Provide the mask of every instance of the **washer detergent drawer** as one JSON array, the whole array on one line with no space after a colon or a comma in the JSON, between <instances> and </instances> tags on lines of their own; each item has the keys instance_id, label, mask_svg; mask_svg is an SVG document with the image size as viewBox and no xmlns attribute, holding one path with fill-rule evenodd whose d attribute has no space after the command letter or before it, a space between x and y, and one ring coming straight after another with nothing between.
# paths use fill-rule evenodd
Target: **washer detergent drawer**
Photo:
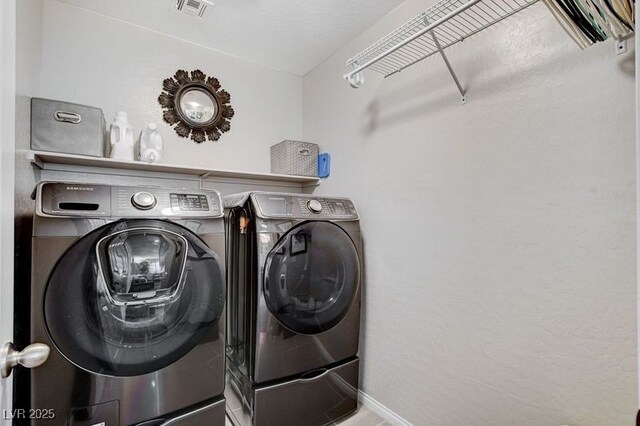
<instances>
[{"instance_id":1,"label":"washer detergent drawer","mask_svg":"<svg viewBox=\"0 0 640 426\"><path fill-rule=\"evenodd\" d=\"M327 370L315 370L304 374L299 378L277 384L254 389L254 426L319 426L328 424L355 411L357 407L357 398L359 361L357 358Z\"/></svg>"}]
</instances>

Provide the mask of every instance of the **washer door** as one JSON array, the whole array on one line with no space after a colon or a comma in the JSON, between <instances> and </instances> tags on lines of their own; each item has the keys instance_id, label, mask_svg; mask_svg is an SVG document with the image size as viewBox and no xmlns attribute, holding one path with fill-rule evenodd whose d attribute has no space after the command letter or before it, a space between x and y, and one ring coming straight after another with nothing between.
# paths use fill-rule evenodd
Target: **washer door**
<instances>
[{"instance_id":1,"label":"washer door","mask_svg":"<svg viewBox=\"0 0 640 426\"><path fill-rule=\"evenodd\" d=\"M264 296L268 309L285 327L299 334L317 334L329 330L340 322L346 315L356 295L360 279L360 264L355 245L347 233L338 226L330 222L310 221L291 228L279 241L267 257L264 276Z\"/></svg>"},{"instance_id":2,"label":"washer door","mask_svg":"<svg viewBox=\"0 0 640 426\"><path fill-rule=\"evenodd\" d=\"M189 230L176 224L159 220L122 220L97 229L77 241L61 258L51 274L44 294L44 316L47 328L52 340L60 352L70 361L79 367L94 373L115 376L136 376L156 371L175 362L200 343L222 315L224 304L224 279L219 258L204 242Z\"/></svg>"}]
</instances>

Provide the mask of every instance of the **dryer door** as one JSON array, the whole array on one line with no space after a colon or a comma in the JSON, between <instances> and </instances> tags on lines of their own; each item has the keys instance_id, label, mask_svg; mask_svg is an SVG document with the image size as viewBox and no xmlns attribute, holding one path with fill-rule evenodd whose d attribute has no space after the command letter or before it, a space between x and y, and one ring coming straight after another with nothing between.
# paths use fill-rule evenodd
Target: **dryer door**
<instances>
[{"instance_id":1,"label":"dryer door","mask_svg":"<svg viewBox=\"0 0 640 426\"><path fill-rule=\"evenodd\" d=\"M267 257L264 275L264 296L268 309L285 327L299 334L317 334L329 330L340 322L347 314L356 296L360 278L360 264L355 245L346 232L334 223L319 221L309 221L291 228L279 241Z\"/></svg>"},{"instance_id":2,"label":"dryer door","mask_svg":"<svg viewBox=\"0 0 640 426\"><path fill-rule=\"evenodd\" d=\"M51 274L44 296L44 317L48 331L55 345L66 358L79 367L94 373L115 376L136 376L156 371L178 360L197 345L221 316L224 307L225 289L222 266L218 257L201 239L187 229L173 223L157 220L122 220L97 229L77 241L62 257Z\"/></svg>"}]
</instances>

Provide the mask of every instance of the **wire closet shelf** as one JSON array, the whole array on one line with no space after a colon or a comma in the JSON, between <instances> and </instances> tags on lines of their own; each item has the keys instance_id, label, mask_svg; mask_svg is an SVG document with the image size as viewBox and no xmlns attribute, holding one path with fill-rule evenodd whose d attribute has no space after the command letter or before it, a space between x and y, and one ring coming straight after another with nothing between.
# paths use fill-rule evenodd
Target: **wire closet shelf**
<instances>
[{"instance_id":1,"label":"wire closet shelf","mask_svg":"<svg viewBox=\"0 0 640 426\"><path fill-rule=\"evenodd\" d=\"M354 89L361 86L364 82L363 71L369 69L387 77L397 73L437 53L441 54L464 99L464 92L444 53L445 49L536 3L539 0L441 0L400 27L347 61L346 65L349 71L344 77Z\"/></svg>"}]
</instances>

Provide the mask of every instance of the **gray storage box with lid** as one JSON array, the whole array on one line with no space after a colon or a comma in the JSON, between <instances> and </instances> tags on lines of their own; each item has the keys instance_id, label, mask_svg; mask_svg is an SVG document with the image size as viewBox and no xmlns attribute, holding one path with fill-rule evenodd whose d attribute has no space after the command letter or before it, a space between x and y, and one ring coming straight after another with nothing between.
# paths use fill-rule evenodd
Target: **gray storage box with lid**
<instances>
[{"instance_id":1,"label":"gray storage box with lid","mask_svg":"<svg viewBox=\"0 0 640 426\"><path fill-rule=\"evenodd\" d=\"M99 108L60 101L38 98L31 98L31 149L36 150L101 157L105 156L105 144L106 124L102 110Z\"/></svg>"},{"instance_id":2,"label":"gray storage box with lid","mask_svg":"<svg viewBox=\"0 0 640 426\"><path fill-rule=\"evenodd\" d=\"M275 145L271 146L271 173L304 176L311 176L316 177L318 174L318 159L319 149L317 144L300 141L286 140Z\"/></svg>"}]
</instances>

